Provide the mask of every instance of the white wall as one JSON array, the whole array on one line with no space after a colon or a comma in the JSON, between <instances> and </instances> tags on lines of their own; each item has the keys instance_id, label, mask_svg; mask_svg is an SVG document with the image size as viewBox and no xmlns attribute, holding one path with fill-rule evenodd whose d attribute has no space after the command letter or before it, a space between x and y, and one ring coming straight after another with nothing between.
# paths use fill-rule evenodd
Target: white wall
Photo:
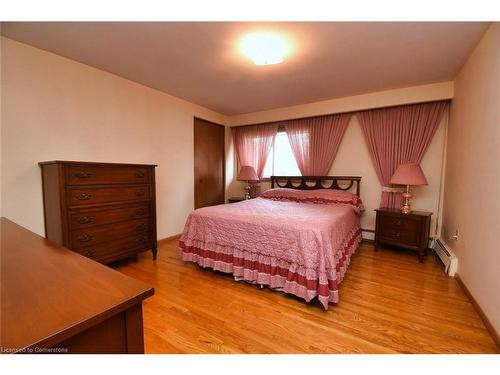
<instances>
[{"instance_id":1,"label":"white wall","mask_svg":"<svg viewBox=\"0 0 500 375\"><path fill-rule=\"evenodd\" d=\"M498 333L500 329L500 249L497 235L500 231L500 23L493 23L461 70L455 81L455 97L451 106L447 154L442 236L459 258L459 273L462 280L483 310ZM456 230L460 232L457 240L450 239Z\"/></svg>"},{"instance_id":2,"label":"white wall","mask_svg":"<svg viewBox=\"0 0 500 375\"><path fill-rule=\"evenodd\" d=\"M231 117L229 123L240 125L342 112L436 100L449 99L453 97L453 82L448 82L386 91L314 103ZM374 209L378 207L380 201L381 187L375 172L357 117L353 116L347 128L329 175L358 175L362 177L361 188L361 197L364 203L366 210L361 220L362 229L374 230L375 224L375 214ZM421 165L429 183L427 186L413 188L412 208L433 212L431 227L431 236L436 235L436 224L441 223L438 219L438 213L440 205L440 197L447 119L445 114L423 159ZM242 196L244 183L233 179L228 182L228 196ZM237 175L234 151L231 149L232 154L227 156L228 161L232 160L233 176ZM366 238L373 238L373 234L365 231L362 235ZM262 183L263 191L271 186L267 183Z\"/></svg>"},{"instance_id":3,"label":"white wall","mask_svg":"<svg viewBox=\"0 0 500 375\"><path fill-rule=\"evenodd\" d=\"M157 163L157 193L158 237L162 238L182 232L187 214L193 209L194 202L193 159L193 115L226 125L228 118L217 113L114 75L6 38L1 37L2 53L1 59L2 79L1 86L2 124L1 155L1 181L2 215L40 234L44 235L42 192L40 171L37 163L46 159L142 163Z\"/></svg>"}]
</instances>

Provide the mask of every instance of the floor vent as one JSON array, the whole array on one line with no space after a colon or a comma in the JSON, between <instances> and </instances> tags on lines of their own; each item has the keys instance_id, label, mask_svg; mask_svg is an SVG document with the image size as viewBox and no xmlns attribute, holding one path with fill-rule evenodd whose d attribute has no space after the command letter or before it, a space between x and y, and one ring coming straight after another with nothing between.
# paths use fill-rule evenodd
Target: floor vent
<instances>
[{"instance_id":1,"label":"floor vent","mask_svg":"<svg viewBox=\"0 0 500 375\"><path fill-rule=\"evenodd\" d=\"M443 243L441 239L438 238L434 244L434 250L444 265L445 269L444 268L445 272L450 276L454 276L457 270L458 264L458 260L455 254Z\"/></svg>"}]
</instances>

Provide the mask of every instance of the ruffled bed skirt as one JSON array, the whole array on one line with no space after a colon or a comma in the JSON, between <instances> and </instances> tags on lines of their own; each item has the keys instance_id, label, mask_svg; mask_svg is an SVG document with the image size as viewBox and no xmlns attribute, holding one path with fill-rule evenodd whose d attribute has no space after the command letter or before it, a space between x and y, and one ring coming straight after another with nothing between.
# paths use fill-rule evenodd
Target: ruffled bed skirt
<instances>
[{"instance_id":1,"label":"ruffled bed skirt","mask_svg":"<svg viewBox=\"0 0 500 375\"><path fill-rule=\"evenodd\" d=\"M188 242L181 239L179 244L182 260L196 263L202 267L233 274L236 281L243 280L250 283L264 285L276 290L291 294L304 299L308 302L317 297L326 310L330 302L335 303L339 302L338 287L344 276L352 256L358 247L361 240L361 229L358 227L350 232L337 253L335 267L322 271L311 269L279 259L247 251L243 251L236 248L193 240Z\"/></svg>"}]
</instances>

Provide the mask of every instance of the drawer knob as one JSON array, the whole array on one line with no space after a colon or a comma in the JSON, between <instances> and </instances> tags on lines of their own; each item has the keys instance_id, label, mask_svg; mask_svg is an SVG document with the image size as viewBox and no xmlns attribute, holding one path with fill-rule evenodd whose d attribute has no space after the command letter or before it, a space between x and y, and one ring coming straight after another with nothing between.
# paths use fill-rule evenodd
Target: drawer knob
<instances>
[{"instance_id":1,"label":"drawer knob","mask_svg":"<svg viewBox=\"0 0 500 375\"><path fill-rule=\"evenodd\" d=\"M87 216L82 216L77 219L78 223L83 224L91 223L93 221L93 217Z\"/></svg>"},{"instance_id":2,"label":"drawer knob","mask_svg":"<svg viewBox=\"0 0 500 375\"><path fill-rule=\"evenodd\" d=\"M92 195L87 193L82 193L77 196L77 199L82 201L84 200L88 200L92 198Z\"/></svg>"},{"instance_id":3,"label":"drawer knob","mask_svg":"<svg viewBox=\"0 0 500 375\"><path fill-rule=\"evenodd\" d=\"M140 231L144 230L146 229L146 225L144 223L140 223L142 224L137 225L136 229Z\"/></svg>"},{"instance_id":4,"label":"drawer knob","mask_svg":"<svg viewBox=\"0 0 500 375\"><path fill-rule=\"evenodd\" d=\"M143 209L138 209L135 211L135 215L138 216L143 216L145 214L145 210Z\"/></svg>"},{"instance_id":5,"label":"drawer knob","mask_svg":"<svg viewBox=\"0 0 500 375\"><path fill-rule=\"evenodd\" d=\"M143 178L145 177L145 173L141 171L137 172L135 172L135 177L139 178Z\"/></svg>"},{"instance_id":6,"label":"drawer knob","mask_svg":"<svg viewBox=\"0 0 500 375\"><path fill-rule=\"evenodd\" d=\"M147 239L146 237L140 237L138 240L138 242L142 244L146 243Z\"/></svg>"},{"instance_id":7,"label":"drawer knob","mask_svg":"<svg viewBox=\"0 0 500 375\"><path fill-rule=\"evenodd\" d=\"M135 195L138 196L144 196L145 194L145 190L139 190L135 192Z\"/></svg>"},{"instance_id":8,"label":"drawer knob","mask_svg":"<svg viewBox=\"0 0 500 375\"><path fill-rule=\"evenodd\" d=\"M92 240L93 240L93 236L86 234L83 235L77 238L81 242L88 242Z\"/></svg>"},{"instance_id":9,"label":"drawer knob","mask_svg":"<svg viewBox=\"0 0 500 375\"><path fill-rule=\"evenodd\" d=\"M401 235L401 233L400 232L396 232L395 235L395 237L399 238Z\"/></svg>"},{"instance_id":10,"label":"drawer knob","mask_svg":"<svg viewBox=\"0 0 500 375\"><path fill-rule=\"evenodd\" d=\"M83 254L83 255L90 258L95 256L95 251L93 250L89 250L87 251Z\"/></svg>"},{"instance_id":11,"label":"drawer knob","mask_svg":"<svg viewBox=\"0 0 500 375\"><path fill-rule=\"evenodd\" d=\"M396 223L396 225L400 226L402 223L402 221L401 220L397 220Z\"/></svg>"},{"instance_id":12,"label":"drawer knob","mask_svg":"<svg viewBox=\"0 0 500 375\"><path fill-rule=\"evenodd\" d=\"M91 174L85 171L81 171L76 173L75 172L75 176L78 178L83 179L89 178L91 175Z\"/></svg>"}]
</instances>

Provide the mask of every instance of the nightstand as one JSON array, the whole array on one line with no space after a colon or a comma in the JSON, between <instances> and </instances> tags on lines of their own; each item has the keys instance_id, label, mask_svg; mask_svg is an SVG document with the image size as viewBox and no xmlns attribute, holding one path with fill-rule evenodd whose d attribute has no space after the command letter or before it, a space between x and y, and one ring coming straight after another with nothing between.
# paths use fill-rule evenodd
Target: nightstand
<instances>
[{"instance_id":1,"label":"nightstand","mask_svg":"<svg viewBox=\"0 0 500 375\"><path fill-rule=\"evenodd\" d=\"M375 251L378 245L383 244L392 245L412 250L418 252L419 261L423 262L424 257L427 253L429 237L430 221L432 213L423 211L413 211L408 214L401 213L399 209L376 209Z\"/></svg>"},{"instance_id":2,"label":"nightstand","mask_svg":"<svg viewBox=\"0 0 500 375\"><path fill-rule=\"evenodd\" d=\"M243 197L231 197L229 198L228 199L228 203L233 203L243 201L246 199Z\"/></svg>"}]
</instances>

